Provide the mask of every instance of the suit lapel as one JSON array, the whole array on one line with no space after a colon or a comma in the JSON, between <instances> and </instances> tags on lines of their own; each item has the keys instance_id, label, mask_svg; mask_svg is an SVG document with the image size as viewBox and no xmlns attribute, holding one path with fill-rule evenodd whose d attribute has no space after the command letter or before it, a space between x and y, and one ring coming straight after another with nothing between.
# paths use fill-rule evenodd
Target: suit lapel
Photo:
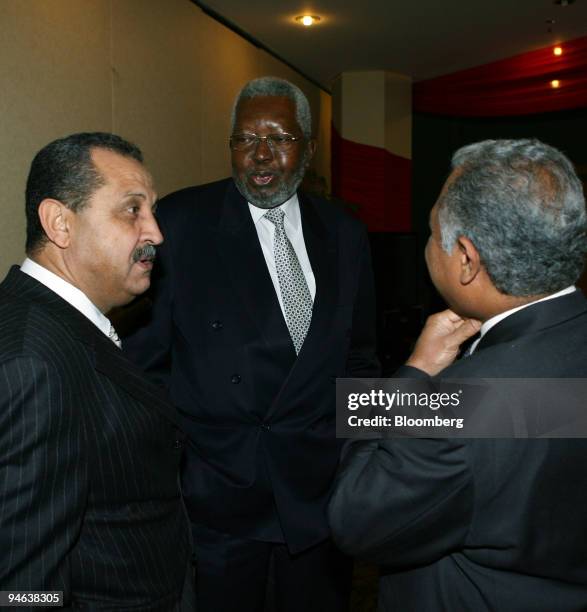
<instances>
[{"instance_id":1,"label":"suit lapel","mask_svg":"<svg viewBox=\"0 0 587 612\"><path fill-rule=\"evenodd\" d=\"M267 347L279 346L283 348L274 357L290 362L295 359L295 352L263 254L255 227L246 201L231 180L222 205L222 213L219 221L216 247L226 273L243 307L257 327Z\"/></svg>"},{"instance_id":2,"label":"suit lapel","mask_svg":"<svg viewBox=\"0 0 587 612\"><path fill-rule=\"evenodd\" d=\"M316 294L313 308L311 324L306 338L299 356L300 359L317 351L324 340L324 332L329 327L336 302L338 291L337 266L337 246L336 235L326 227L308 197L303 194L298 193L302 220L302 225L305 245L315 278L316 284Z\"/></svg>"},{"instance_id":3,"label":"suit lapel","mask_svg":"<svg viewBox=\"0 0 587 612\"><path fill-rule=\"evenodd\" d=\"M336 233L325 225L309 198L303 194L298 192L302 221L304 241L316 283L316 295L314 301L311 324L301 350L273 402L267 416L273 415L283 405L290 402L284 401L290 381L301 368L307 368L313 360L321 360L323 344L331 324L338 293L337 259L338 251Z\"/></svg>"},{"instance_id":4,"label":"suit lapel","mask_svg":"<svg viewBox=\"0 0 587 612\"><path fill-rule=\"evenodd\" d=\"M108 338L101 334L102 338L98 338L94 346L95 354L95 369L121 388L144 406L155 409L166 419L179 428L179 421L175 412L166 397L164 391L149 381L145 376L142 371L126 358L121 350L116 347Z\"/></svg>"},{"instance_id":5,"label":"suit lapel","mask_svg":"<svg viewBox=\"0 0 587 612\"><path fill-rule=\"evenodd\" d=\"M39 304L62 327L64 335L68 334L84 345L92 359L94 368L145 406L156 410L165 418L178 427L178 422L174 411L161 390L150 382L139 369L126 358L123 354L90 320L58 295L30 276L20 271L17 266L13 266L1 287L17 297Z\"/></svg>"}]
</instances>

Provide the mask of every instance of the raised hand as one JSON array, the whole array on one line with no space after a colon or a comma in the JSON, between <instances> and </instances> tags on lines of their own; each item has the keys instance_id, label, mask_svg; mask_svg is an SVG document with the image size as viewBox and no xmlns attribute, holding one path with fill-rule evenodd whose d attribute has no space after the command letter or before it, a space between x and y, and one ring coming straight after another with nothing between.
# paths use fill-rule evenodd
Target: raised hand
<instances>
[{"instance_id":1,"label":"raised hand","mask_svg":"<svg viewBox=\"0 0 587 612\"><path fill-rule=\"evenodd\" d=\"M406 364L417 368L433 376L452 364L458 355L461 344L479 331L481 324L479 320L463 318L450 310L446 310L429 317L417 341L414 349Z\"/></svg>"}]
</instances>

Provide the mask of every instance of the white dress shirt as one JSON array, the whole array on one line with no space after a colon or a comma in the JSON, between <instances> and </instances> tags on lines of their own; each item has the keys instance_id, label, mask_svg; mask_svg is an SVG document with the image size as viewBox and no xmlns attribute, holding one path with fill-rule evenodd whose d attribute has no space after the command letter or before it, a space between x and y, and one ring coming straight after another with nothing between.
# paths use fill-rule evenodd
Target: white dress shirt
<instances>
[{"instance_id":1,"label":"white dress shirt","mask_svg":"<svg viewBox=\"0 0 587 612\"><path fill-rule=\"evenodd\" d=\"M291 198L278 207L285 213L284 226L285 232L293 247L298 259L313 301L316 294L316 284L315 279L308 256L303 235L300 209L297 194L294 194ZM280 289L274 255L274 243L275 225L263 216L268 211L248 203L250 212L259 238L266 264L274 286L284 318L285 312Z\"/></svg>"},{"instance_id":2,"label":"white dress shirt","mask_svg":"<svg viewBox=\"0 0 587 612\"><path fill-rule=\"evenodd\" d=\"M120 348L120 341L117 336L113 336L113 327L110 321L89 299L82 291L52 272L27 257L21 266L21 271L32 277L54 292L76 309L92 322L98 329L108 337Z\"/></svg>"},{"instance_id":3,"label":"white dress shirt","mask_svg":"<svg viewBox=\"0 0 587 612\"><path fill-rule=\"evenodd\" d=\"M506 311L498 314L484 322L481 327L479 337L471 346L467 354L469 355L473 353L480 341L487 332L498 323L512 314L527 307L537 303L560 297L564 295L569 294L576 291L576 287L572 285L560 291L540 299Z\"/></svg>"}]
</instances>

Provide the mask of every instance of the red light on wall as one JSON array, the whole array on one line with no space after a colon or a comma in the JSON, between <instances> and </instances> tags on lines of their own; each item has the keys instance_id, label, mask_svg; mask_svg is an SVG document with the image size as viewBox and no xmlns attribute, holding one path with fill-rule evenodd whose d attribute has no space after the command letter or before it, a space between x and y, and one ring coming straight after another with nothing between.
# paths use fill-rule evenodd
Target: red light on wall
<instances>
[{"instance_id":1,"label":"red light on wall","mask_svg":"<svg viewBox=\"0 0 587 612\"><path fill-rule=\"evenodd\" d=\"M555 79L550 82L551 87L555 89L560 87L560 81Z\"/></svg>"},{"instance_id":2,"label":"red light on wall","mask_svg":"<svg viewBox=\"0 0 587 612\"><path fill-rule=\"evenodd\" d=\"M553 50L553 54L556 56L561 56L563 52L563 51L562 47L558 46L555 46Z\"/></svg>"}]
</instances>

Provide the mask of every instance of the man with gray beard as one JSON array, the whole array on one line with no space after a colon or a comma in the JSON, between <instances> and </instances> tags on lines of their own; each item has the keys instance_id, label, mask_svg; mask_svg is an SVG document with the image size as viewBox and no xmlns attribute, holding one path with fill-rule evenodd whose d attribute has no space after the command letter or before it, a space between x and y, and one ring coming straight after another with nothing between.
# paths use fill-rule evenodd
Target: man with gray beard
<instances>
[{"instance_id":1,"label":"man with gray beard","mask_svg":"<svg viewBox=\"0 0 587 612\"><path fill-rule=\"evenodd\" d=\"M157 213L166 244L161 248L151 320L124 343L129 355L170 391L189 436L183 472L183 490L192 524L198 567L198 596L201 611L257 612L266 606L281 611L342 611L348 607L350 564L332 545L325 512L341 444L335 437L335 377L377 377L378 363L375 355L373 282L367 236L363 226L327 201L297 191L315 149L308 100L296 86L275 77L252 80L241 90L234 105L230 143L233 177L209 185L187 188L162 199ZM270 566L272 599L265 600Z\"/></svg>"}]
</instances>

